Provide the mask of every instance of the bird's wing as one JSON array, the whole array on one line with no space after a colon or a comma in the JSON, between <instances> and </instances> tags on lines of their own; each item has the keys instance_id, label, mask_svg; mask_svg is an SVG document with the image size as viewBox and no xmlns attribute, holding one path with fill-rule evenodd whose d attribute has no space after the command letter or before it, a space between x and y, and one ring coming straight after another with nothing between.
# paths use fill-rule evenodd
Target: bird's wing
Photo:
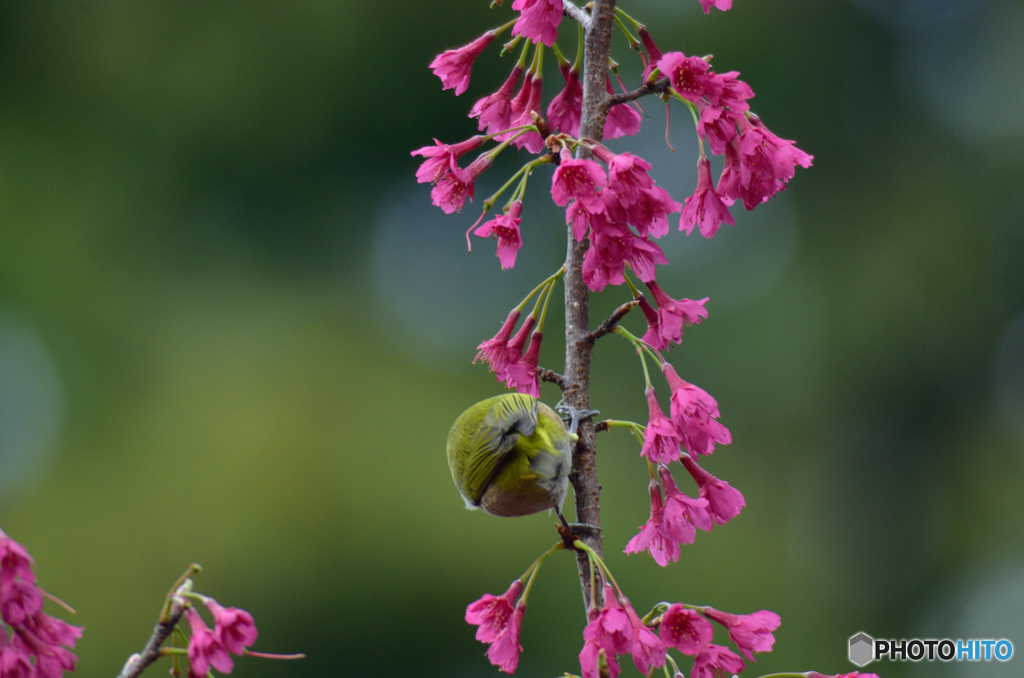
<instances>
[{"instance_id":1,"label":"bird's wing","mask_svg":"<svg viewBox=\"0 0 1024 678\"><path fill-rule=\"evenodd\" d=\"M512 450L521 435L530 436L536 429L538 421L538 410L537 401L531 396L520 394L507 394L496 399L483 424L472 438L467 473L469 481L468 487L479 488L475 496L469 497L473 503L477 504L506 457Z\"/></svg>"}]
</instances>

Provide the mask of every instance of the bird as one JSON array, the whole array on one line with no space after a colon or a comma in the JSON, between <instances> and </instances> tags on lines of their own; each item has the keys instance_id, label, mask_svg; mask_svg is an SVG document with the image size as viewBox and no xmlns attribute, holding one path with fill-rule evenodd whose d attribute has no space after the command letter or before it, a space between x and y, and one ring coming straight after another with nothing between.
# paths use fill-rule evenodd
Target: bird
<instances>
[{"instance_id":1,"label":"bird","mask_svg":"<svg viewBox=\"0 0 1024 678\"><path fill-rule=\"evenodd\" d=\"M447 455L454 482L468 509L479 509L491 515L506 517L523 516L550 509L554 509L564 526L561 506L566 496L573 448L578 438L575 433L577 418L573 417L572 430L567 428L555 410L530 395L515 393L508 393L483 400L466 409L453 424L447 440Z\"/></svg>"}]
</instances>

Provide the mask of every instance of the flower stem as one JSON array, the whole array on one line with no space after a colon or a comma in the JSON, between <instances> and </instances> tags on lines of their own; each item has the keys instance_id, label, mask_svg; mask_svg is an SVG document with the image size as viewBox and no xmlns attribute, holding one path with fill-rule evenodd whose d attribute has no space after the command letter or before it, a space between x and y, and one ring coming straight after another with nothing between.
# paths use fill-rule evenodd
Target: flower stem
<instances>
[{"instance_id":1,"label":"flower stem","mask_svg":"<svg viewBox=\"0 0 1024 678\"><path fill-rule=\"evenodd\" d=\"M551 555L557 551L565 548L565 543L560 541L556 543L535 560L520 579L520 582L529 572L529 577L527 581L520 601L525 605L535 578L543 562Z\"/></svg>"}]
</instances>

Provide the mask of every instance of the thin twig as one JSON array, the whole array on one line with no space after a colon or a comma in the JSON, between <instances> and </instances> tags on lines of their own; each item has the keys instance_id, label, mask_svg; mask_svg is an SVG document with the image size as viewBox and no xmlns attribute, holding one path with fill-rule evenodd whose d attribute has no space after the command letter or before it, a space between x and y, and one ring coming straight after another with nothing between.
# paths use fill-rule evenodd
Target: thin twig
<instances>
[{"instance_id":1,"label":"thin twig","mask_svg":"<svg viewBox=\"0 0 1024 678\"><path fill-rule=\"evenodd\" d=\"M150 665L162 656L161 651L161 645L171 634L183 615L186 605L185 599L179 595L172 595L170 599L170 606L166 615L162 615L144 649L141 653L133 654L125 664L117 678L136 678Z\"/></svg>"},{"instance_id":2,"label":"thin twig","mask_svg":"<svg viewBox=\"0 0 1024 678\"><path fill-rule=\"evenodd\" d=\"M614 95L610 98L612 106L630 102L648 95L666 93L670 85L668 78L662 78L652 83L646 83L640 87L631 91Z\"/></svg>"},{"instance_id":3,"label":"thin twig","mask_svg":"<svg viewBox=\"0 0 1024 678\"><path fill-rule=\"evenodd\" d=\"M593 331L584 337L583 341L593 344L600 338L612 332L618 323L634 308L639 305L639 301L635 299L621 305Z\"/></svg>"},{"instance_id":4,"label":"thin twig","mask_svg":"<svg viewBox=\"0 0 1024 678\"><path fill-rule=\"evenodd\" d=\"M579 23L586 29L589 25L590 19L590 15L569 0L563 0L563 13L564 15L573 19Z\"/></svg>"},{"instance_id":5,"label":"thin twig","mask_svg":"<svg viewBox=\"0 0 1024 678\"><path fill-rule=\"evenodd\" d=\"M556 384L560 389L564 390L566 387L566 381L564 376L549 369L543 368L538 368L537 373L541 381L543 381Z\"/></svg>"},{"instance_id":6,"label":"thin twig","mask_svg":"<svg viewBox=\"0 0 1024 678\"><path fill-rule=\"evenodd\" d=\"M600 432L605 432L610 431L610 420L606 420L594 424L595 433Z\"/></svg>"}]
</instances>

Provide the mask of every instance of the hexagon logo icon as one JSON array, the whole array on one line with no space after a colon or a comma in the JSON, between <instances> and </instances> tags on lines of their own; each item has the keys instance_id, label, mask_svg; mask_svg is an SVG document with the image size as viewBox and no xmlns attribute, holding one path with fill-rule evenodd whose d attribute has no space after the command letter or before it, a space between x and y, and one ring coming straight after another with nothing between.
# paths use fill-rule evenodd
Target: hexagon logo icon
<instances>
[{"instance_id":1,"label":"hexagon logo icon","mask_svg":"<svg viewBox=\"0 0 1024 678\"><path fill-rule=\"evenodd\" d=\"M873 660L873 651L874 639L863 632L860 632L849 639L849 661L859 667L862 667L869 663Z\"/></svg>"}]
</instances>

